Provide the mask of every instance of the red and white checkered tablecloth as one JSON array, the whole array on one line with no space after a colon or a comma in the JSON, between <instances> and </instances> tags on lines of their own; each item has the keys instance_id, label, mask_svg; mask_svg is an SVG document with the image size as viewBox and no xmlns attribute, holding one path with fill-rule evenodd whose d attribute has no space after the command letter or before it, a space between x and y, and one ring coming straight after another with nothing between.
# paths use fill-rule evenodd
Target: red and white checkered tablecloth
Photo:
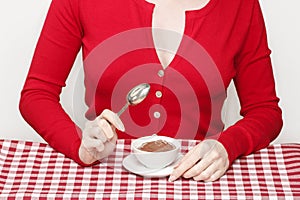
<instances>
[{"instance_id":1,"label":"red and white checkered tablecloth","mask_svg":"<svg viewBox=\"0 0 300 200\"><path fill-rule=\"evenodd\" d=\"M117 146L115 153L105 160L101 164L90 167L83 168L71 160L58 153L46 144L33 142L6 140L0 140L0 199L76 199L181 199L300 199L300 144L279 144L273 145L254 154L237 160L225 175L220 180L210 183L196 182L192 180L180 179L174 182L168 182L167 178L144 178L128 172L122 166L122 161L125 156L129 155L130 151L130 140L119 140ZM182 141L182 150L185 154L188 148L195 145L196 141Z\"/></svg>"}]
</instances>

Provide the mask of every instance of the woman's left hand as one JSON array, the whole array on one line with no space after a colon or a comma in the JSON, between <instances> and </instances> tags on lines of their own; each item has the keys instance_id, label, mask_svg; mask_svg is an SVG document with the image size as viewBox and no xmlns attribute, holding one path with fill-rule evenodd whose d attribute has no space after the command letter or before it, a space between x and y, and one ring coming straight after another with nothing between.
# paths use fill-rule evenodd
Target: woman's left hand
<instances>
[{"instance_id":1,"label":"woman's left hand","mask_svg":"<svg viewBox=\"0 0 300 200\"><path fill-rule=\"evenodd\" d=\"M229 162L227 152L223 145L216 140L208 139L204 140L191 149L181 160L175 167L174 170L170 176L169 181L173 181L177 179L181 176L185 178L192 178L197 181L203 181L205 182L214 181L218 179L225 173L229 166Z\"/></svg>"}]
</instances>

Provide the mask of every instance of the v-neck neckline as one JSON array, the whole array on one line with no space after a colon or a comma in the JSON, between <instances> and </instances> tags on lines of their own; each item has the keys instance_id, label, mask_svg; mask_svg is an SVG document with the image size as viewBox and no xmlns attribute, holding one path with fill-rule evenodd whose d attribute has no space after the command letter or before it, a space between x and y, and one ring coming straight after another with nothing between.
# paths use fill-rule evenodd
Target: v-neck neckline
<instances>
[{"instance_id":1,"label":"v-neck neckline","mask_svg":"<svg viewBox=\"0 0 300 200\"><path fill-rule=\"evenodd\" d=\"M205 6L199 9L195 10L190 10L186 11L186 15L188 16L197 17L201 17L206 15L214 8L218 1L219 0L210 0ZM144 8L152 10L155 6L155 4L148 2L145 0L132 0L134 1L139 5L143 7Z\"/></svg>"},{"instance_id":2,"label":"v-neck neckline","mask_svg":"<svg viewBox=\"0 0 300 200\"><path fill-rule=\"evenodd\" d=\"M218 1L219 0L210 0L205 6L199 9L195 10L191 10L185 11L186 15L186 21L192 18L198 18L198 19L205 16L206 15L214 8ZM145 0L133 0L139 6L146 11L148 11L152 13L155 7L155 4L148 2ZM176 53L175 56L169 64L168 67L164 68L162 67L161 69L165 71L166 70L170 67L175 66L182 60L181 56L178 55L176 51ZM158 54L155 51L155 55L154 60L159 63L161 64ZM183 33L184 35L189 33L189 29L188 31L185 24L185 28ZM152 18L151 20L150 27L152 27ZM179 49L181 48L181 44L180 43ZM156 50L154 49L153 49L154 51Z\"/></svg>"}]
</instances>

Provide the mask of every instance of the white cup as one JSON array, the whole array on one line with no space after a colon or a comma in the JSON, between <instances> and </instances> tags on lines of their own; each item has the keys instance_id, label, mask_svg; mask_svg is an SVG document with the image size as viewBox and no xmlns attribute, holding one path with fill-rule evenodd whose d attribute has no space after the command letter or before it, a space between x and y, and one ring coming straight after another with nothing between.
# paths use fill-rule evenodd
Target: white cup
<instances>
[{"instance_id":1,"label":"white cup","mask_svg":"<svg viewBox=\"0 0 300 200\"><path fill-rule=\"evenodd\" d=\"M147 136L143 137L133 140L132 144L131 145L133 154L136 156L137 160L141 163L146 167L150 169L161 169L169 165L174 162L177 158L179 154L181 145L179 141L173 138L165 136L160 136L155 135L151 136ZM174 145L175 148L171 150L159 152L154 152L144 151L139 149L143 144L149 142L156 141L159 140L163 140L173 145Z\"/></svg>"}]
</instances>

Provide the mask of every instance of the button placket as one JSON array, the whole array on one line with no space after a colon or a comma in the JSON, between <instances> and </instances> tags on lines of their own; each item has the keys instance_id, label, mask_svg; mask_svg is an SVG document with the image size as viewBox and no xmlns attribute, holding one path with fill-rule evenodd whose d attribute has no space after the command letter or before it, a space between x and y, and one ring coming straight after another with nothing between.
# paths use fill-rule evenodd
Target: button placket
<instances>
[{"instance_id":1,"label":"button placket","mask_svg":"<svg viewBox=\"0 0 300 200\"><path fill-rule=\"evenodd\" d=\"M158 76L162 78L164 75L164 69L163 71L162 69L158 71Z\"/></svg>"},{"instance_id":2,"label":"button placket","mask_svg":"<svg viewBox=\"0 0 300 200\"><path fill-rule=\"evenodd\" d=\"M160 80L161 84L159 89L158 87L157 90L155 92L155 96L159 104L161 104L163 94L162 90L163 91L165 71L162 69L160 69L159 71L158 69L157 76L161 78L161 82ZM155 117L153 118L159 119L161 117L161 113L158 111L154 111L153 116ZM160 123L160 119L159 122L157 123Z\"/></svg>"},{"instance_id":3,"label":"button placket","mask_svg":"<svg viewBox=\"0 0 300 200\"><path fill-rule=\"evenodd\" d=\"M162 97L162 93L159 89L158 92L157 90L155 94L157 98L161 98Z\"/></svg>"},{"instance_id":4,"label":"button placket","mask_svg":"<svg viewBox=\"0 0 300 200\"><path fill-rule=\"evenodd\" d=\"M160 118L160 114L161 116L160 112L156 111L154 112L154 116L156 119Z\"/></svg>"}]
</instances>

